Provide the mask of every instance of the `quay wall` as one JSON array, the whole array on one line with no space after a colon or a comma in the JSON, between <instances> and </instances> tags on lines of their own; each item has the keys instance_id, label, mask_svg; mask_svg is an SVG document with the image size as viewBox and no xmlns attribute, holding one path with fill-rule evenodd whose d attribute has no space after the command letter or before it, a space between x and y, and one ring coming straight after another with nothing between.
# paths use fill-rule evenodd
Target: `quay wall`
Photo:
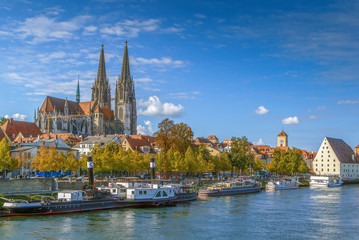
<instances>
[{"instance_id":1,"label":"quay wall","mask_svg":"<svg viewBox=\"0 0 359 240\"><path fill-rule=\"evenodd\" d=\"M5 180L1 180L0 183L0 193L5 194L21 194L42 193L56 191L57 189L57 185L56 181L52 178L40 178L36 179L21 179Z\"/></svg>"}]
</instances>

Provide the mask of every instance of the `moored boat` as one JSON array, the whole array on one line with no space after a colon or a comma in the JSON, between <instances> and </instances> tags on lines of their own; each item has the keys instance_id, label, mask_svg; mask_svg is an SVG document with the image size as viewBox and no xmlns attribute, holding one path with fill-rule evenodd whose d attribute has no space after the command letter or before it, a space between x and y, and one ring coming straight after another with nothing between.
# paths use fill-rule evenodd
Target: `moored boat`
<instances>
[{"instance_id":1,"label":"moored boat","mask_svg":"<svg viewBox=\"0 0 359 240\"><path fill-rule=\"evenodd\" d=\"M200 197L221 196L225 196L243 194L259 192L261 188L261 183L257 183L255 180L241 180L243 181L221 182L216 183L209 187L200 189L198 193L199 198Z\"/></svg>"},{"instance_id":2,"label":"moored boat","mask_svg":"<svg viewBox=\"0 0 359 240\"><path fill-rule=\"evenodd\" d=\"M323 176L311 176L310 179L310 186L313 187L320 187L324 186L329 187L337 187L342 185L343 183L343 181L341 177Z\"/></svg>"},{"instance_id":3,"label":"moored boat","mask_svg":"<svg viewBox=\"0 0 359 240\"><path fill-rule=\"evenodd\" d=\"M291 179L289 180L285 180L273 181L269 181L266 186L266 191L270 191L283 190L297 189L299 188L298 181L296 180Z\"/></svg>"}]
</instances>

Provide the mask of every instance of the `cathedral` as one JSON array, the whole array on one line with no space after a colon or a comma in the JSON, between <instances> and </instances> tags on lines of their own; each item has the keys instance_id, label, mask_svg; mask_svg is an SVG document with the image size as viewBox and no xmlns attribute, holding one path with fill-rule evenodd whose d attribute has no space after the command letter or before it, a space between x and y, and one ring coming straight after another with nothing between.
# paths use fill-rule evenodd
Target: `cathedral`
<instances>
[{"instance_id":1,"label":"cathedral","mask_svg":"<svg viewBox=\"0 0 359 240\"><path fill-rule=\"evenodd\" d=\"M43 133L69 133L85 135L120 134L129 134L134 135L137 131L137 116L136 107L135 88L133 79L130 74L130 69L127 45L127 40L125 46L121 73L116 84L114 100L114 111L111 107L111 90L108 79L106 75L105 59L103 45L101 51L97 76L93 85L92 90L91 101L87 102L80 102L79 80L78 80L76 95L76 102L58 98L47 96L40 109L35 110L34 117L35 123Z\"/></svg>"}]
</instances>

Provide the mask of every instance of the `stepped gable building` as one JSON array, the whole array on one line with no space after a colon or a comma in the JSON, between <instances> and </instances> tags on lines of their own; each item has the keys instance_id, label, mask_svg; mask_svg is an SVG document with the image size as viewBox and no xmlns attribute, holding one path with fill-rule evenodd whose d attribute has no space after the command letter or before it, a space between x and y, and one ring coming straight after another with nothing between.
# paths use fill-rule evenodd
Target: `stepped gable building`
<instances>
[{"instance_id":1,"label":"stepped gable building","mask_svg":"<svg viewBox=\"0 0 359 240\"><path fill-rule=\"evenodd\" d=\"M76 95L76 102L65 99L61 99L53 97L47 96L40 109L35 111L34 120L35 124L45 133L68 133L87 135L118 134L136 134L137 122L136 102L134 81L130 74L128 51L126 41L123 59L121 74L116 84L114 110L111 109L111 91L108 78L106 76L105 58L103 44L101 51L97 76L92 88L91 101L87 102L80 102L80 88L78 80Z\"/></svg>"}]
</instances>

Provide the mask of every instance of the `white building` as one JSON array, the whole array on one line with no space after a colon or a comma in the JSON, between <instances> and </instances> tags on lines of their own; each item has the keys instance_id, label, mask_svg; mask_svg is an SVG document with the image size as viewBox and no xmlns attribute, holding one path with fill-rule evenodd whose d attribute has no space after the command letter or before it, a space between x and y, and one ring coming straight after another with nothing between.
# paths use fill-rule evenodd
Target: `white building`
<instances>
[{"instance_id":1,"label":"white building","mask_svg":"<svg viewBox=\"0 0 359 240\"><path fill-rule=\"evenodd\" d=\"M79 154L78 158L79 157L81 157L83 155L88 155L96 145L102 146L106 146L109 143L114 141L118 144L121 145L121 142L118 136L116 135L109 135L105 136L101 135L103 136L89 136L83 141L82 141L73 147L73 149L77 150Z\"/></svg>"},{"instance_id":2,"label":"white building","mask_svg":"<svg viewBox=\"0 0 359 240\"><path fill-rule=\"evenodd\" d=\"M323 141L313 162L313 170L316 174L321 175L339 175L345 179L359 179L359 160L352 148L341 139L337 139L333 138L325 137Z\"/></svg>"}]
</instances>

